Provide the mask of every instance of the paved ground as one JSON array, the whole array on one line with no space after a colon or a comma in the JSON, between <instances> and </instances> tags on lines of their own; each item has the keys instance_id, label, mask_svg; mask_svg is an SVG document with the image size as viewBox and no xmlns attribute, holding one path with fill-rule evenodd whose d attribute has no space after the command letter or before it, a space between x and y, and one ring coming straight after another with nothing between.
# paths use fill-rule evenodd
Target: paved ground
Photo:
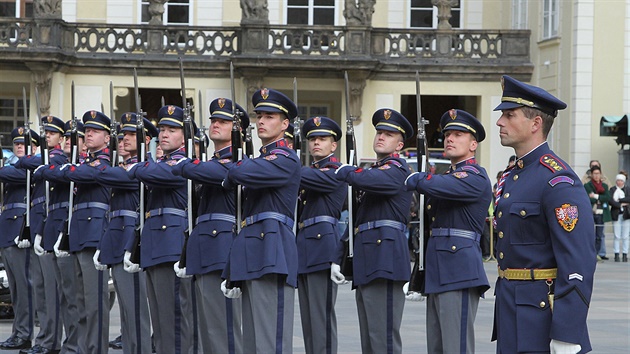
<instances>
[{"instance_id":1,"label":"paved ground","mask_svg":"<svg viewBox=\"0 0 630 354\"><path fill-rule=\"evenodd\" d=\"M594 353L630 353L630 263L614 263L610 252L611 260L598 263L595 280L595 287L588 319L588 323ZM339 353L360 353L360 342L354 293L348 285L340 288L336 307L338 316L339 338ZM405 306L402 328L403 353L426 353L425 312L425 302L407 302ZM480 303L476 323L476 353L495 353L495 345L490 340L492 328L492 317L494 302L493 289L490 289ZM294 352L303 354L304 350L296 298L294 338ZM120 318L115 306L111 316L110 338L114 338L119 331ZM11 332L11 321L2 321L0 325L0 339L4 340ZM492 284L496 276L496 262L487 262L485 267ZM608 250L612 250L611 236L607 235L606 239ZM18 353L11 351L2 351L6 353ZM123 351L110 351L113 353Z\"/></svg>"}]
</instances>

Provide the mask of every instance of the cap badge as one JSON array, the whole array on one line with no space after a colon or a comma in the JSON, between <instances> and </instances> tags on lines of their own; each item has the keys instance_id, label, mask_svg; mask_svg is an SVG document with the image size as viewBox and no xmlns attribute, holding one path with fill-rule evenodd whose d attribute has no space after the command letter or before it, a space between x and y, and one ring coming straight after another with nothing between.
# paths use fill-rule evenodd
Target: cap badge
<instances>
[{"instance_id":1,"label":"cap badge","mask_svg":"<svg viewBox=\"0 0 630 354\"><path fill-rule=\"evenodd\" d=\"M225 104L225 98L219 98L218 101L218 105L220 108L224 108Z\"/></svg>"},{"instance_id":2,"label":"cap badge","mask_svg":"<svg viewBox=\"0 0 630 354\"><path fill-rule=\"evenodd\" d=\"M21 127L19 127L18 130L18 135L23 135L24 131L25 130Z\"/></svg>"},{"instance_id":3,"label":"cap badge","mask_svg":"<svg viewBox=\"0 0 630 354\"><path fill-rule=\"evenodd\" d=\"M94 119L95 119L97 114L96 111L92 110L90 113L91 117Z\"/></svg>"},{"instance_id":4,"label":"cap badge","mask_svg":"<svg viewBox=\"0 0 630 354\"><path fill-rule=\"evenodd\" d=\"M262 98L266 100L268 98L269 94L269 90L267 88L263 88L262 90L261 88L261 94Z\"/></svg>"},{"instance_id":5,"label":"cap badge","mask_svg":"<svg viewBox=\"0 0 630 354\"><path fill-rule=\"evenodd\" d=\"M501 77L501 86L503 92L505 84L504 81L504 77Z\"/></svg>"},{"instance_id":6,"label":"cap badge","mask_svg":"<svg viewBox=\"0 0 630 354\"><path fill-rule=\"evenodd\" d=\"M126 119L128 123L129 122L131 121L131 115L130 113L126 113L125 116Z\"/></svg>"},{"instance_id":7,"label":"cap badge","mask_svg":"<svg viewBox=\"0 0 630 354\"><path fill-rule=\"evenodd\" d=\"M175 111L175 107L171 105L169 105L167 109L167 113L170 115L174 115L173 114Z\"/></svg>"},{"instance_id":8,"label":"cap badge","mask_svg":"<svg viewBox=\"0 0 630 354\"><path fill-rule=\"evenodd\" d=\"M455 120L457 116L457 111L455 109L451 109L450 111L449 109L449 114L452 120Z\"/></svg>"},{"instance_id":9,"label":"cap badge","mask_svg":"<svg viewBox=\"0 0 630 354\"><path fill-rule=\"evenodd\" d=\"M385 121L386 120L390 119L391 115L391 110L385 110L383 113Z\"/></svg>"},{"instance_id":10,"label":"cap badge","mask_svg":"<svg viewBox=\"0 0 630 354\"><path fill-rule=\"evenodd\" d=\"M48 116L47 119L48 123L52 123L53 119L53 117L52 116Z\"/></svg>"},{"instance_id":11,"label":"cap badge","mask_svg":"<svg viewBox=\"0 0 630 354\"><path fill-rule=\"evenodd\" d=\"M315 117L313 120L313 121L315 125L315 126L319 127L321 124L321 118L319 117Z\"/></svg>"}]
</instances>

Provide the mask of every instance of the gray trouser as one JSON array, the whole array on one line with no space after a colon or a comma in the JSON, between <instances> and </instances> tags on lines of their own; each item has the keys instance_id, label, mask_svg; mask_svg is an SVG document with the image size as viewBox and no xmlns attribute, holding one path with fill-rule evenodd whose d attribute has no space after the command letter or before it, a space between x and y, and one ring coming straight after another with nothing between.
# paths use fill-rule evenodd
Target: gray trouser
<instances>
[{"instance_id":1,"label":"gray trouser","mask_svg":"<svg viewBox=\"0 0 630 354\"><path fill-rule=\"evenodd\" d=\"M474 323L479 301L479 292L474 288L434 294L429 294L427 298L426 332L427 336L427 347L429 353L474 353Z\"/></svg>"},{"instance_id":2,"label":"gray trouser","mask_svg":"<svg viewBox=\"0 0 630 354\"><path fill-rule=\"evenodd\" d=\"M31 251L32 266L31 271L34 291L35 307L40 326L40 329L34 343L48 349L59 350L61 343L61 326L59 302L59 295L55 271L55 262L53 258L53 254L49 253L39 256L35 255L34 251Z\"/></svg>"},{"instance_id":3,"label":"gray trouser","mask_svg":"<svg viewBox=\"0 0 630 354\"><path fill-rule=\"evenodd\" d=\"M31 262L31 251L28 249L21 249L16 246L1 249L8 280L13 310L15 315L12 327L12 335L23 339L30 340L33 333L33 317L34 313L33 304L33 290L31 286L30 272Z\"/></svg>"},{"instance_id":4,"label":"gray trouser","mask_svg":"<svg viewBox=\"0 0 630 354\"><path fill-rule=\"evenodd\" d=\"M359 321L362 352L366 354L397 353L402 353L402 344L400 330L405 299L402 289L404 282L381 279L376 279L365 285L358 286L356 290L356 299Z\"/></svg>"},{"instance_id":5,"label":"gray trouser","mask_svg":"<svg viewBox=\"0 0 630 354\"><path fill-rule=\"evenodd\" d=\"M335 307L338 286L330 278L330 269L306 274L300 274L298 277L298 290L301 320L305 347L306 354L325 353L337 353L338 346L337 339L337 325Z\"/></svg>"},{"instance_id":6,"label":"gray trouser","mask_svg":"<svg viewBox=\"0 0 630 354\"><path fill-rule=\"evenodd\" d=\"M109 333L109 309L108 284L109 273L106 271L97 271L94 265L93 256L96 248L87 248L75 253L76 258L77 290L77 299L80 311L79 329L80 339L85 343L86 353L94 354L99 353L107 353L108 349Z\"/></svg>"},{"instance_id":7,"label":"gray trouser","mask_svg":"<svg viewBox=\"0 0 630 354\"><path fill-rule=\"evenodd\" d=\"M85 348L79 349L79 322L80 316L77 295L76 261L74 255L60 258L53 256L55 267L55 274L60 291L60 309L61 317L65 333L65 338L62 344L61 353L85 353Z\"/></svg>"},{"instance_id":8,"label":"gray trouser","mask_svg":"<svg viewBox=\"0 0 630 354\"><path fill-rule=\"evenodd\" d=\"M146 275L143 271L131 274L125 271L122 263L112 265L111 271L120 309L123 350L123 354L150 354L152 350L151 345L151 332L150 319L146 287Z\"/></svg>"},{"instance_id":9,"label":"gray trouser","mask_svg":"<svg viewBox=\"0 0 630 354\"><path fill-rule=\"evenodd\" d=\"M222 281L220 270L200 275L195 276L195 285L198 303L199 323L199 330L201 337L201 344L205 353L243 353L242 332L241 328L242 322L242 314L241 299L227 299L220 290L220 285Z\"/></svg>"},{"instance_id":10,"label":"gray trouser","mask_svg":"<svg viewBox=\"0 0 630 354\"><path fill-rule=\"evenodd\" d=\"M295 289L287 284L285 275L277 274L267 274L258 279L245 281L242 285L242 292L244 353L292 353L293 326Z\"/></svg>"}]
</instances>

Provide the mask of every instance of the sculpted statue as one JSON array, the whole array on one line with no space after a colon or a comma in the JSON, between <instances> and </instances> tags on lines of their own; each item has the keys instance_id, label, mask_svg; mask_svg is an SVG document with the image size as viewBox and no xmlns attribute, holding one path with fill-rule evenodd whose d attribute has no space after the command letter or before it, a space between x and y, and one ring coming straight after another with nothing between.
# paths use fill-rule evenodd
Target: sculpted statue
<instances>
[{"instance_id":1,"label":"sculpted statue","mask_svg":"<svg viewBox=\"0 0 630 354\"><path fill-rule=\"evenodd\" d=\"M372 15L374 12L374 5L377 0L345 0L344 16L346 20L347 25L354 26L371 26Z\"/></svg>"},{"instance_id":2,"label":"sculpted statue","mask_svg":"<svg viewBox=\"0 0 630 354\"><path fill-rule=\"evenodd\" d=\"M61 19L62 15L62 0L33 0L34 14L34 18L40 18Z\"/></svg>"},{"instance_id":3,"label":"sculpted statue","mask_svg":"<svg viewBox=\"0 0 630 354\"><path fill-rule=\"evenodd\" d=\"M242 11L242 16L241 23L256 24L269 24L268 13L268 7L267 0L240 0L240 4Z\"/></svg>"}]
</instances>

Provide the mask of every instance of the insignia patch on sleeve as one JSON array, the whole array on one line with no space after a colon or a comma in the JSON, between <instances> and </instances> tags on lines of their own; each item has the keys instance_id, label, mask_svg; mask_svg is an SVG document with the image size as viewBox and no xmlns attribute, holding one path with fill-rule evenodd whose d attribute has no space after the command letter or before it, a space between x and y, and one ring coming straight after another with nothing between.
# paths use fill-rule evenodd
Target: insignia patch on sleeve
<instances>
[{"instance_id":1,"label":"insignia patch on sleeve","mask_svg":"<svg viewBox=\"0 0 630 354\"><path fill-rule=\"evenodd\" d=\"M177 164L177 160L172 159L170 160L165 161L167 165L172 166L176 165Z\"/></svg>"},{"instance_id":2,"label":"insignia patch on sleeve","mask_svg":"<svg viewBox=\"0 0 630 354\"><path fill-rule=\"evenodd\" d=\"M95 167L99 166L100 165L100 161L98 160L99 159L95 160L89 163L90 166Z\"/></svg>"},{"instance_id":3,"label":"insignia patch on sleeve","mask_svg":"<svg viewBox=\"0 0 630 354\"><path fill-rule=\"evenodd\" d=\"M231 162L231 159L221 159L218 161L222 164L225 164Z\"/></svg>"},{"instance_id":4,"label":"insignia patch on sleeve","mask_svg":"<svg viewBox=\"0 0 630 354\"><path fill-rule=\"evenodd\" d=\"M263 157L265 160L272 161L276 159L277 159L277 155L273 154L269 155Z\"/></svg>"},{"instance_id":5,"label":"insignia patch on sleeve","mask_svg":"<svg viewBox=\"0 0 630 354\"><path fill-rule=\"evenodd\" d=\"M468 177L468 173L467 172L459 171L457 172L455 172L452 174L454 177L462 179Z\"/></svg>"},{"instance_id":6,"label":"insignia patch on sleeve","mask_svg":"<svg viewBox=\"0 0 630 354\"><path fill-rule=\"evenodd\" d=\"M571 178L567 176L558 176L553 178L548 182L551 187L555 187L557 184L562 183L567 183L571 185L574 185L574 180Z\"/></svg>"},{"instance_id":7,"label":"insignia patch on sleeve","mask_svg":"<svg viewBox=\"0 0 630 354\"><path fill-rule=\"evenodd\" d=\"M324 168L320 168L319 170L323 172L330 170L331 169L326 167Z\"/></svg>"},{"instance_id":8,"label":"insignia patch on sleeve","mask_svg":"<svg viewBox=\"0 0 630 354\"><path fill-rule=\"evenodd\" d=\"M380 170L386 170L392 168L388 165L390 164L385 164L377 168Z\"/></svg>"},{"instance_id":9,"label":"insignia patch on sleeve","mask_svg":"<svg viewBox=\"0 0 630 354\"><path fill-rule=\"evenodd\" d=\"M555 213L558 223L562 226L565 231L570 232L573 230L578 220L578 207L574 205L566 204L562 204L561 208L555 208Z\"/></svg>"},{"instance_id":10,"label":"insignia patch on sleeve","mask_svg":"<svg viewBox=\"0 0 630 354\"><path fill-rule=\"evenodd\" d=\"M568 279L569 280L578 279L576 280L583 281L583 276L581 274L577 273L576 273L569 274Z\"/></svg>"},{"instance_id":11,"label":"insignia patch on sleeve","mask_svg":"<svg viewBox=\"0 0 630 354\"><path fill-rule=\"evenodd\" d=\"M540 159L540 163L555 173L563 170L566 169L562 162L558 161L554 156L549 154L544 154Z\"/></svg>"},{"instance_id":12,"label":"insignia patch on sleeve","mask_svg":"<svg viewBox=\"0 0 630 354\"><path fill-rule=\"evenodd\" d=\"M474 166L466 165L461 167L462 169L463 170L464 170L475 173L476 174L480 174L480 171L476 168Z\"/></svg>"}]
</instances>

